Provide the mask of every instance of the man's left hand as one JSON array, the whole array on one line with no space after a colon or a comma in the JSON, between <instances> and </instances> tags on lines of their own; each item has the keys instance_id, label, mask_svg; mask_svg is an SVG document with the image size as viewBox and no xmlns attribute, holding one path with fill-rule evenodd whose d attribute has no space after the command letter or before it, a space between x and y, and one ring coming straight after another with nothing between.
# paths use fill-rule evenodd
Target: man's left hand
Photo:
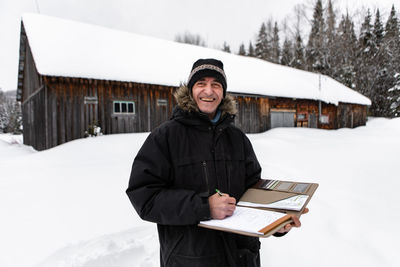
<instances>
[{"instance_id":1,"label":"man's left hand","mask_svg":"<svg viewBox=\"0 0 400 267\"><path fill-rule=\"evenodd\" d=\"M292 228L293 227L297 227L297 228L301 226L301 223L298 216L294 215L291 215L291 217L293 221L292 223L287 224L281 228L281 229L276 232L279 233L285 233L289 232ZM306 207L302 213L303 214L304 214L308 213L309 209L307 208Z\"/></svg>"}]
</instances>

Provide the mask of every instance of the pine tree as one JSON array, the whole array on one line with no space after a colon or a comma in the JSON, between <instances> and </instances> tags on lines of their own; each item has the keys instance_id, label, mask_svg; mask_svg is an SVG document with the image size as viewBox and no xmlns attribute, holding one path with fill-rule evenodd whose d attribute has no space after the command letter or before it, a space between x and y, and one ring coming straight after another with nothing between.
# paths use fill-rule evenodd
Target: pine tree
<instances>
[{"instance_id":1,"label":"pine tree","mask_svg":"<svg viewBox=\"0 0 400 267\"><path fill-rule=\"evenodd\" d=\"M336 32L336 16L334 12L333 7L331 0L328 1L328 2L326 26L326 56L325 54L326 60L326 67L325 74L330 75L328 76L333 76L336 71L336 66L338 62L337 58L340 51L337 46L336 39L337 39Z\"/></svg>"},{"instance_id":2,"label":"pine tree","mask_svg":"<svg viewBox=\"0 0 400 267\"><path fill-rule=\"evenodd\" d=\"M229 53L231 53L230 46L224 41L222 49L222 51Z\"/></svg>"},{"instance_id":3,"label":"pine tree","mask_svg":"<svg viewBox=\"0 0 400 267\"><path fill-rule=\"evenodd\" d=\"M336 54L334 70L332 77L343 84L351 88L355 88L355 71L354 67L356 58L355 56L357 39L355 33L354 28L354 24L349 16L347 12L346 16L342 16L341 22L339 24L337 31L337 35L335 45L336 49L340 52Z\"/></svg>"},{"instance_id":4,"label":"pine tree","mask_svg":"<svg viewBox=\"0 0 400 267\"><path fill-rule=\"evenodd\" d=\"M398 71L400 67L400 36L399 21L398 21L396 12L394 8L394 6L392 6L391 12L385 26L385 31L383 40L384 44L388 51L388 55L390 60Z\"/></svg>"},{"instance_id":5,"label":"pine tree","mask_svg":"<svg viewBox=\"0 0 400 267\"><path fill-rule=\"evenodd\" d=\"M374 86L371 89L373 94L371 95L373 103L370 110L373 115L377 116L390 116L390 106L388 92L387 90L392 86L392 73L390 70L390 66L387 47L383 45L384 29L381 21L379 9L377 9L375 19L372 37L372 42L374 50L373 61L376 70L378 75L375 76Z\"/></svg>"},{"instance_id":6,"label":"pine tree","mask_svg":"<svg viewBox=\"0 0 400 267\"><path fill-rule=\"evenodd\" d=\"M22 132L22 119L21 108L20 103L13 98L8 97L0 88L0 132L17 134Z\"/></svg>"},{"instance_id":7,"label":"pine tree","mask_svg":"<svg viewBox=\"0 0 400 267\"><path fill-rule=\"evenodd\" d=\"M193 34L187 31L185 33L176 35L174 39L177 42L191 44L195 45L200 46L206 47L206 43L202 37L198 34Z\"/></svg>"},{"instance_id":8,"label":"pine tree","mask_svg":"<svg viewBox=\"0 0 400 267\"><path fill-rule=\"evenodd\" d=\"M12 101L12 107L10 111L9 120L7 127L7 132L15 134L18 134L22 133L22 114L20 102L14 101Z\"/></svg>"},{"instance_id":9,"label":"pine tree","mask_svg":"<svg viewBox=\"0 0 400 267\"><path fill-rule=\"evenodd\" d=\"M272 39L271 44L271 62L275 63L279 63L280 59L280 52L279 35L279 31L278 26L276 21L274 25L272 32L273 31Z\"/></svg>"},{"instance_id":10,"label":"pine tree","mask_svg":"<svg viewBox=\"0 0 400 267\"><path fill-rule=\"evenodd\" d=\"M374 27L373 30L373 34L374 42L376 43L377 47L377 49L379 49L381 45L383 40L383 36L384 32L383 25L381 21L381 19L379 9L377 9L375 17Z\"/></svg>"},{"instance_id":11,"label":"pine tree","mask_svg":"<svg viewBox=\"0 0 400 267\"><path fill-rule=\"evenodd\" d=\"M399 72L394 75L395 85L391 88L389 88L388 93L389 96L388 99L390 103L390 116L393 117L400 117L400 72Z\"/></svg>"},{"instance_id":12,"label":"pine tree","mask_svg":"<svg viewBox=\"0 0 400 267\"><path fill-rule=\"evenodd\" d=\"M268 50L269 46L269 42L266 30L266 26L265 23L262 23L257 38L255 48L255 56L258 58L266 60L269 58L269 52Z\"/></svg>"},{"instance_id":13,"label":"pine tree","mask_svg":"<svg viewBox=\"0 0 400 267\"><path fill-rule=\"evenodd\" d=\"M282 55L281 59L280 64L288 66L292 66L291 65L294 59L293 50L293 45L291 41L287 38L285 38L282 51Z\"/></svg>"},{"instance_id":14,"label":"pine tree","mask_svg":"<svg viewBox=\"0 0 400 267\"><path fill-rule=\"evenodd\" d=\"M0 132L5 132L9 120L7 112L7 100L5 95L1 89L0 87Z\"/></svg>"},{"instance_id":15,"label":"pine tree","mask_svg":"<svg viewBox=\"0 0 400 267\"><path fill-rule=\"evenodd\" d=\"M312 23L311 31L306 49L306 59L307 69L314 72L325 73L327 68L326 51L326 27L325 22L323 16L323 11L322 4L321 0L318 0L315 5Z\"/></svg>"},{"instance_id":16,"label":"pine tree","mask_svg":"<svg viewBox=\"0 0 400 267\"><path fill-rule=\"evenodd\" d=\"M240 55L245 56L246 54L246 52L244 44L242 43L239 48L238 55Z\"/></svg>"},{"instance_id":17,"label":"pine tree","mask_svg":"<svg viewBox=\"0 0 400 267\"><path fill-rule=\"evenodd\" d=\"M393 4L389 17L385 26L385 37L386 45L389 45L389 48L394 49L395 49L397 41L397 45L400 37L399 32L399 24L394 6Z\"/></svg>"},{"instance_id":18,"label":"pine tree","mask_svg":"<svg viewBox=\"0 0 400 267\"><path fill-rule=\"evenodd\" d=\"M251 57L255 57L255 51L251 41L249 43L247 56Z\"/></svg>"},{"instance_id":19,"label":"pine tree","mask_svg":"<svg viewBox=\"0 0 400 267\"><path fill-rule=\"evenodd\" d=\"M380 85L383 88L380 88L386 98L385 106L382 108L384 115L389 116L398 116L398 101L400 97L400 91L396 90L399 84L400 62L400 35L399 24L394 6L393 5L390 14L385 26L383 41L383 45L385 48L384 58L386 74L385 78Z\"/></svg>"},{"instance_id":20,"label":"pine tree","mask_svg":"<svg viewBox=\"0 0 400 267\"><path fill-rule=\"evenodd\" d=\"M388 90L393 84L392 82L394 73L391 70L391 65L388 61L388 45L381 45L382 41L381 30L382 30L379 11L377 13L374 24L374 28L372 28L371 21L371 16L369 10L361 27L359 42L358 60L356 65L357 67L357 89L372 100L372 104L369 111L372 116L390 116L390 104Z\"/></svg>"},{"instance_id":21,"label":"pine tree","mask_svg":"<svg viewBox=\"0 0 400 267\"><path fill-rule=\"evenodd\" d=\"M298 69L306 69L304 47L301 35L299 31L298 30L295 37L294 50L294 57L291 66Z\"/></svg>"},{"instance_id":22,"label":"pine tree","mask_svg":"<svg viewBox=\"0 0 400 267\"><path fill-rule=\"evenodd\" d=\"M372 98L373 93L372 88L374 86L374 82L373 77L377 77L377 71L373 63L373 58L376 53L376 47L373 42L373 33L371 21L371 16L369 8L360 29L360 35L358 41L357 54L356 52L357 61L355 65L356 69L356 88L359 92L368 97Z\"/></svg>"}]
</instances>

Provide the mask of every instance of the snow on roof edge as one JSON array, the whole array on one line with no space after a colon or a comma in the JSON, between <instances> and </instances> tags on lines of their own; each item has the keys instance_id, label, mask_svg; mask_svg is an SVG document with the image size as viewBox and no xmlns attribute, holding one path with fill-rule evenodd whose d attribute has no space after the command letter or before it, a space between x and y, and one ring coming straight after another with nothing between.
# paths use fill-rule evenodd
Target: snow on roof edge
<instances>
[{"instance_id":1,"label":"snow on roof edge","mask_svg":"<svg viewBox=\"0 0 400 267\"><path fill-rule=\"evenodd\" d=\"M134 82L172 86L178 86L186 81L193 62L198 58L213 57L223 60L228 79L228 92L291 98L319 100L336 105L340 102L367 105L371 105L371 100L327 76L321 75L323 82L320 90L318 84L318 74L292 68L264 61L259 59L230 54L217 50L169 41L108 28L100 26L41 15L28 13L23 15L22 19L37 69L40 74L48 76L54 76L108 80L126 82Z\"/></svg>"}]
</instances>

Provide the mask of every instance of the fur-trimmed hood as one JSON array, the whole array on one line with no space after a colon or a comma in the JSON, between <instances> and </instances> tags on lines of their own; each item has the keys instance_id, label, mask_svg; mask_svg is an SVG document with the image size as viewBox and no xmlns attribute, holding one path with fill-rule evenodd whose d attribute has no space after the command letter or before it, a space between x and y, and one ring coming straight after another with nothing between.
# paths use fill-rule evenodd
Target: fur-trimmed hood
<instances>
[{"instance_id":1,"label":"fur-trimmed hood","mask_svg":"<svg viewBox=\"0 0 400 267\"><path fill-rule=\"evenodd\" d=\"M190 112L199 112L198 106L197 105L195 101L191 95L187 86L186 85L182 85L175 91L174 96L177 102L177 104L182 110ZM219 110L220 109L222 113L222 117L226 114L235 115L237 112L236 101L232 95L228 94L226 94L226 95L219 106Z\"/></svg>"}]
</instances>

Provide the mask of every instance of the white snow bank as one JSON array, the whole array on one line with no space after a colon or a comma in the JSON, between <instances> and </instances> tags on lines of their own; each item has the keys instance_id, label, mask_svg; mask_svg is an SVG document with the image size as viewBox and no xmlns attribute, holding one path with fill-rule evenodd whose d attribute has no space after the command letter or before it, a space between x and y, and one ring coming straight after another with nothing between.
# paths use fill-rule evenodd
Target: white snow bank
<instances>
[{"instance_id":1,"label":"white snow bank","mask_svg":"<svg viewBox=\"0 0 400 267\"><path fill-rule=\"evenodd\" d=\"M321 91L319 87L319 75L267 62L259 59L235 55L217 50L158 39L88 24L35 14L25 14L22 19L38 72L44 75L74 77L135 82L153 84L177 86L182 82L186 81L193 63L196 59L213 57L223 60L228 80L228 91L242 93L319 100L337 105L341 102L371 105L371 101L366 97L326 76L321 76Z\"/></svg>"},{"instance_id":2,"label":"white snow bank","mask_svg":"<svg viewBox=\"0 0 400 267\"><path fill-rule=\"evenodd\" d=\"M156 225L140 220L124 192L127 186L132 161L148 133L112 135L76 140L46 151L34 152L28 147L23 153L11 154L4 160L10 151L0 147L0 213L0 263L1 267L50 266L54 267L143 266L156 267L159 263ZM310 213L301 217L302 225L301 229L293 229L286 237L262 239L261 257L263 266L333 266L400 266L397 243L400 238L400 229L395 225L400 216L397 212L400 201L398 190L400 186L398 160L398 152L400 148L400 119L376 119L369 120L367 126L353 129L328 130L292 128L276 128L265 133L248 135L263 168L263 177L268 178L318 182L320 186L309 205ZM16 150L22 147L10 146Z\"/></svg>"},{"instance_id":3,"label":"white snow bank","mask_svg":"<svg viewBox=\"0 0 400 267\"><path fill-rule=\"evenodd\" d=\"M102 236L94 239L65 247L57 251L37 266L44 267L107 267L112 266L125 267L135 266L140 267L156 266L159 262L158 251L154 249L154 244L158 242L157 232L155 227L135 227L130 230L124 231L119 233Z\"/></svg>"},{"instance_id":4,"label":"white snow bank","mask_svg":"<svg viewBox=\"0 0 400 267\"><path fill-rule=\"evenodd\" d=\"M35 150L31 147L24 146L22 143L22 135L0 134L0 162L8 160L8 159L15 160L15 157L20 155L24 155L35 152Z\"/></svg>"}]
</instances>

